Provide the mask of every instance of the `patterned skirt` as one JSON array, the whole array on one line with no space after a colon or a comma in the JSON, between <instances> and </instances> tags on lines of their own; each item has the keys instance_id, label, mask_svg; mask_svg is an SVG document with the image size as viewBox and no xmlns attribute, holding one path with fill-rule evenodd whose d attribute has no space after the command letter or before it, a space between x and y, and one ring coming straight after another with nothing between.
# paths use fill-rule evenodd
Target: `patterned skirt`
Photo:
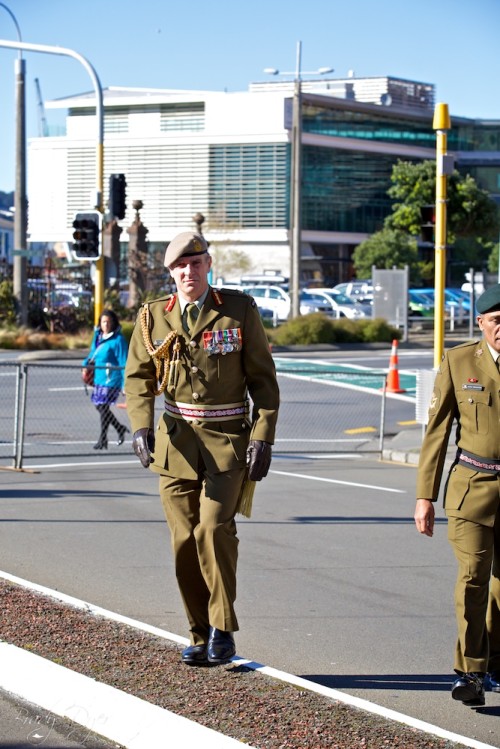
<instances>
[{"instance_id":1,"label":"patterned skirt","mask_svg":"<svg viewBox=\"0 0 500 749\"><path fill-rule=\"evenodd\" d=\"M96 405L105 405L103 404L112 405L117 401L120 394L120 388L95 385L93 388L91 396L91 401Z\"/></svg>"}]
</instances>

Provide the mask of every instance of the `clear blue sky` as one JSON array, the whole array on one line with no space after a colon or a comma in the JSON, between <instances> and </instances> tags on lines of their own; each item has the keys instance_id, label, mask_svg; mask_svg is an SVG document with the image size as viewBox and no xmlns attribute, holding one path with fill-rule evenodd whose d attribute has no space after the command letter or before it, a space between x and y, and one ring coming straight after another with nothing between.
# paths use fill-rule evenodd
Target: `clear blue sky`
<instances>
[{"instance_id":1,"label":"clear blue sky","mask_svg":"<svg viewBox=\"0 0 500 749\"><path fill-rule=\"evenodd\" d=\"M251 81L264 80L263 67L295 70L297 41L302 40L302 71L328 66L335 68L335 77L344 78L351 69L358 76L392 76L436 84L436 101L448 102L451 115L500 119L500 0L304 0L253 0L247 3L234 0L24 0L1 0L17 18L23 41L71 48L91 62L103 86L126 86L244 91ZM26 52L27 136L38 135L38 112L34 79L38 78L44 100L92 90L90 79L81 64L71 58ZM15 141L14 62L17 52L0 48L0 190L13 190L15 181L14 156ZM0 5L0 40L17 40L16 28L8 12ZM45 111L50 125L63 122L63 116L52 110Z\"/></svg>"}]
</instances>

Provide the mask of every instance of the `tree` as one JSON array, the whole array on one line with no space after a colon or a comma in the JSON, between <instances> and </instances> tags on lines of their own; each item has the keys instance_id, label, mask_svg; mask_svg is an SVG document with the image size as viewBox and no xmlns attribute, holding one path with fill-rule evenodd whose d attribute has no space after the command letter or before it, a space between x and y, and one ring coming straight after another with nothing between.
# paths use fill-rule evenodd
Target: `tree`
<instances>
[{"instance_id":1,"label":"tree","mask_svg":"<svg viewBox=\"0 0 500 749\"><path fill-rule=\"evenodd\" d=\"M410 278L415 283L420 280L420 269L418 259L418 251L416 239L407 233L399 229L385 228L381 231L376 233L356 247L353 254L353 260L358 276L362 278L371 277L373 265L378 268L390 269L394 267L401 268L408 265L410 270Z\"/></svg>"},{"instance_id":2,"label":"tree","mask_svg":"<svg viewBox=\"0 0 500 749\"><path fill-rule=\"evenodd\" d=\"M447 182L447 242L452 245L458 239L472 238L487 241L497 236L499 228L499 215L497 206L486 190L481 189L470 175L462 175L455 169ZM393 212L384 222L384 227L401 229L415 235L419 235L421 220L420 209L422 205L435 203L436 168L434 160L415 163L399 161L393 168L391 179L392 184L387 194L394 199Z\"/></svg>"},{"instance_id":3,"label":"tree","mask_svg":"<svg viewBox=\"0 0 500 749\"><path fill-rule=\"evenodd\" d=\"M251 270L252 264L248 255L244 251L230 248L218 242L212 242L210 246L210 251L213 261L213 274L215 278L221 277L230 279L234 277L238 277Z\"/></svg>"},{"instance_id":4,"label":"tree","mask_svg":"<svg viewBox=\"0 0 500 749\"><path fill-rule=\"evenodd\" d=\"M434 160L415 163L400 161L393 168L388 195L394 200L393 211L384 221L384 229L366 241L375 240L376 253L369 244L368 251L375 259L374 265L381 268L400 267L405 264L409 264L411 281L430 280L434 277L434 261L419 259L417 238L420 233L421 217L420 207L435 202L436 169ZM461 278L466 268L486 266L499 230L499 216L498 207L486 191L479 187L470 175L463 176L456 169L448 179L447 188L447 244L452 246L449 261L457 276ZM365 276L368 265L363 257L367 242L363 242L354 253L353 259L358 275ZM407 252L410 245L415 247L415 254ZM413 245L406 242L409 237L413 238Z\"/></svg>"}]
</instances>

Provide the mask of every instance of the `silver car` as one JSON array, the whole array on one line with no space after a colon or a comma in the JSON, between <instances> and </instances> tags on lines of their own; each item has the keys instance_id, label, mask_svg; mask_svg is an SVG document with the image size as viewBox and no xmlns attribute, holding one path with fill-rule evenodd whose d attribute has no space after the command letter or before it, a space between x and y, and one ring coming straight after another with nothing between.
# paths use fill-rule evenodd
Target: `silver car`
<instances>
[{"instance_id":1,"label":"silver car","mask_svg":"<svg viewBox=\"0 0 500 749\"><path fill-rule=\"evenodd\" d=\"M333 289L323 288L315 289L309 289L304 292L315 299L319 303L326 303L330 305L331 313L334 317L345 317L352 319L371 318L371 305L358 303L349 297Z\"/></svg>"}]
</instances>

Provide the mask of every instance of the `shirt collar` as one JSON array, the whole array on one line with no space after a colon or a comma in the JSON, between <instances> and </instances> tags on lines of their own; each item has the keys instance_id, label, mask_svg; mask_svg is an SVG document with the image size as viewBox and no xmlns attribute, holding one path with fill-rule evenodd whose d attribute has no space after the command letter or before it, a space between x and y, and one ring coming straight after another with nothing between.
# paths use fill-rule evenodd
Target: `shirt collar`
<instances>
[{"instance_id":1,"label":"shirt collar","mask_svg":"<svg viewBox=\"0 0 500 749\"><path fill-rule=\"evenodd\" d=\"M203 294L196 300L194 302L200 311L206 298L208 294L209 289L207 288ZM190 302L183 298L178 292L178 298L181 310L181 314L183 314L185 308Z\"/></svg>"},{"instance_id":2,"label":"shirt collar","mask_svg":"<svg viewBox=\"0 0 500 749\"><path fill-rule=\"evenodd\" d=\"M487 341L487 346L492 356L495 363L496 363L500 355L500 353L498 353Z\"/></svg>"}]
</instances>

